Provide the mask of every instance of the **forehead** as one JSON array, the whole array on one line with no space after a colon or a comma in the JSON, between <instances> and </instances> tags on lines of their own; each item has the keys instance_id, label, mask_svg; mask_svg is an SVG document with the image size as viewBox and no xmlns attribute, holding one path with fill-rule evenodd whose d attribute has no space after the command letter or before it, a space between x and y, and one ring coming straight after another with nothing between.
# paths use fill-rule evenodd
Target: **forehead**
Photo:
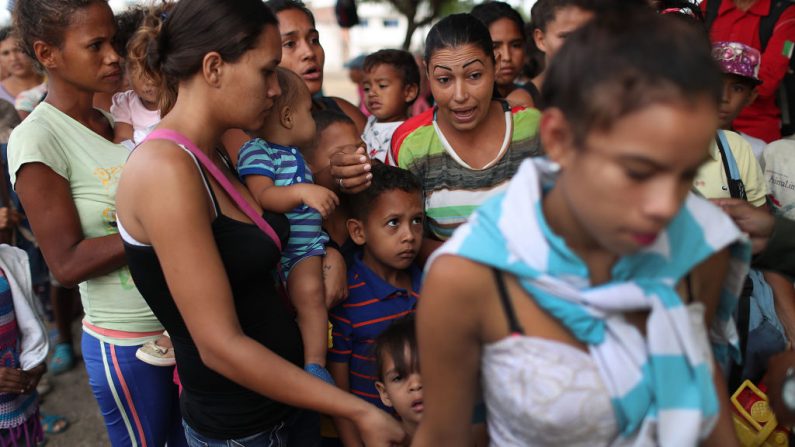
<instances>
[{"instance_id":1,"label":"forehead","mask_svg":"<svg viewBox=\"0 0 795 447\"><path fill-rule=\"evenodd\" d=\"M279 22L280 33L283 35L295 33L302 34L306 34L312 32L317 32L314 25L307 14L298 9L288 9L280 12L277 15Z\"/></svg>"},{"instance_id":2,"label":"forehead","mask_svg":"<svg viewBox=\"0 0 795 447\"><path fill-rule=\"evenodd\" d=\"M72 32L88 33L95 34L102 34L110 30L115 31L116 25L111 8L106 2L99 2L95 1L84 7L75 10L69 19L69 24L65 30L65 34Z\"/></svg>"},{"instance_id":3,"label":"forehead","mask_svg":"<svg viewBox=\"0 0 795 447\"><path fill-rule=\"evenodd\" d=\"M580 27L593 18L594 13L575 6L566 6L555 10L553 19L549 22L548 27L554 27L564 31L571 31Z\"/></svg>"},{"instance_id":4,"label":"forehead","mask_svg":"<svg viewBox=\"0 0 795 447\"><path fill-rule=\"evenodd\" d=\"M0 40L0 47L17 46L18 46L18 42L17 38L12 35L10 35L5 38L6 39Z\"/></svg>"},{"instance_id":5,"label":"forehead","mask_svg":"<svg viewBox=\"0 0 795 447\"><path fill-rule=\"evenodd\" d=\"M377 196L371 210L371 214L378 215L392 214L402 212L415 214L423 212L423 206L419 191L408 192L401 189L391 189L382 192Z\"/></svg>"},{"instance_id":6,"label":"forehead","mask_svg":"<svg viewBox=\"0 0 795 447\"><path fill-rule=\"evenodd\" d=\"M373 79L397 79L402 80L402 74L392 64L384 63L380 63L370 68L370 70L365 72L366 78Z\"/></svg>"},{"instance_id":7,"label":"forehead","mask_svg":"<svg viewBox=\"0 0 795 447\"><path fill-rule=\"evenodd\" d=\"M474 61L479 60L484 63L492 57L486 54L482 49L474 44L464 44L459 46L440 48L434 51L430 58L428 65L432 69L439 65L449 68L460 68Z\"/></svg>"},{"instance_id":8,"label":"forehead","mask_svg":"<svg viewBox=\"0 0 795 447\"><path fill-rule=\"evenodd\" d=\"M673 101L669 103L655 103L617 119L609 129L590 131L586 138L588 149L613 157L638 160L642 159L668 169L686 169L698 165L704 160L717 127L716 103L705 98L689 100Z\"/></svg>"},{"instance_id":9,"label":"forehead","mask_svg":"<svg viewBox=\"0 0 795 447\"><path fill-rule=\"evenodd\" d=\"M489 30L493 40L522 39L522 34L518 24L508 18L504 17L491 23ZM500 38L494 38L498 36Z\"/></svg>"},{"instance_id":10,"label":"forehead","mask_svg":"<svg viewBox=\"0 0 795 447\"><path fill-rule=\"evenodd\" d=\"M278 34L278 30L275 25L266 25L258 37L255 44L250 50L243 54L243 60L265 66L270 65L278 65L281 58L281 41Z\"/></svg>"}]
</instances>

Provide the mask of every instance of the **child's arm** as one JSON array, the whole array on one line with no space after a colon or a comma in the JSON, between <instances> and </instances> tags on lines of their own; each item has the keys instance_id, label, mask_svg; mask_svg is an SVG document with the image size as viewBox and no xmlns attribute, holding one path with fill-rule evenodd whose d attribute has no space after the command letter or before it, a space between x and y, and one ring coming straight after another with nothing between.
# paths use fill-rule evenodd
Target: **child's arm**
<instances>
[{"instance_id":1,"label":"child's arm","mask_svg":"<svg viewBox=\"0 0 795 447\"><path fill-rule=\"evenodd\" d=\"M285 213L303 204L316 209L325 219L339 203L337 196L330 190L321 186L312 184L297 184L286 186L276 186L270 177L259 175L246 175L245 182L247 187L263 209L279 213Z\"/></svg>"},{"instance_id":2,"label":"child's arm","mask_svg":"<svg viewBox=\"0 0 795 447\"><path fill-rule=\"evenodd\" d=\"M116 93L113 97L110 112L114 120L114 137L113 142L118 144L128 140L132 141L134 137L134 130L132 124L132 113L130 105L131 100L137 99L137 95L132 91Z\"/></svg>"},{"instance_id":3,"label":"child's arm","mask_svg":"<svg viewBox=\"0 0 795 447\"><path fill-rule=\"evenodd\" d=\"M333 420L339 436L340 440L345 447L360 447L363 445L357 430L352 422L344 418L335 417ZM328 362L327 367L337 386L346 392L350 392L349 381L349 364L338 362Z\"/></svg>"},{"instance_id":4,"label":"child's arm","mask_svg":"<svg viewBox=\"0 0 795 447\"><path fill-rule=\"evenodd\" d=\"M776 313L777 313L786 333L788 343L792 349L795 340L795 289L792 282L786 277L778 273L767 271L763 273L765 279L772 289Z\"/></svg>"},{"instance_id":5,"label":"child's arm","mask_svg":"<svg viewBox=\"0 0 795 447\"><path fill-rule=\"evenodd\" d=\"M133 141L133 127L131 124L122 122L116 122L114 126L114 138L113 142L118 144L128 140Z\"/></svg>"}]
</instances>

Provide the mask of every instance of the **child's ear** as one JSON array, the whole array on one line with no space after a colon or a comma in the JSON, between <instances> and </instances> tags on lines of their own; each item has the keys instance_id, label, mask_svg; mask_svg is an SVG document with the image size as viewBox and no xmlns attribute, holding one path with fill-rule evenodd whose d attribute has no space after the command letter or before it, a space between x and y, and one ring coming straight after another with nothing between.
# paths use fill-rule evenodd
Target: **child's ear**
<instances>
[{"instance_id":1,"label":"child's ear","mask_svg":"<svg viewBox=\"0 0 795 447\"><path fill-rule=\"evenodd\" d=\"M573 131L568 121L561 110L557 108L547 108L542 115L539 130L542 146L547 157L552 161L558 163L563 169L568 164L572 157L578 149L575 147Z\"/></svg>"},{"instance_id":2,"label":"child's ear","mask_svg":"<svg viewBox=\"0 0 795 447\"><path fill-rule=\"evenodd\" d=\"M384 405L391 408L393 405L389 396L385 389L385 385L380 381L376 381L375 384L376 388L378 391L381 400Z\"/></svg>"},{"instance_id":3,"label":"child's ear","mask_svg":"<svg viewBox=\"0 0 795 447\"><path fill-rule=\"evenodd\" d=\"M286 129L291 130L295 124L293 114L290 106L285 106L280 110L279 117L280 122L281 126Z\"/></svg>"},{"instance_id":4,"label":"child's ear","mask_svg":"<svg viewBox=\"0 0 795 447\"><path fill-rule=\"evenodd\" d=\"M408 103L412 103L417 97L419 93L419 86L416 84L409 84L404 86L404 102Z\"/></svg>"},{"instance_id":5,"label":"child's ear","mask_svg":"<svg viewBox=\"0 0 795 447\"><path fill-rule=\"evenodd\" d=\"M349 235L354 242L358 245L364 245L366 241L363 222L357 219L348 219L346 223Z\"/></svg>"}]
</instances>

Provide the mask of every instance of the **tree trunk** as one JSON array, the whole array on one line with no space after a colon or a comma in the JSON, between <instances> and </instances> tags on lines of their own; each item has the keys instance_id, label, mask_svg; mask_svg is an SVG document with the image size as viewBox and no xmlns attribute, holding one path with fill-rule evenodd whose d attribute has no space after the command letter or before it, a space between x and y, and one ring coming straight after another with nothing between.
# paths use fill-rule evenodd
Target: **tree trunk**
<instances>
[{"instance_id":1,"label":"tree trunk","mask_svg":"<svg viewBox=\"0 0 795 447\"><path fill-rule=\"evenodd\" d=\"M401 49L408 51L410 48L412 37L417 28L417 25L414 17L407 17L407 28L403 44Z\"/></svg>"}]
</instances>

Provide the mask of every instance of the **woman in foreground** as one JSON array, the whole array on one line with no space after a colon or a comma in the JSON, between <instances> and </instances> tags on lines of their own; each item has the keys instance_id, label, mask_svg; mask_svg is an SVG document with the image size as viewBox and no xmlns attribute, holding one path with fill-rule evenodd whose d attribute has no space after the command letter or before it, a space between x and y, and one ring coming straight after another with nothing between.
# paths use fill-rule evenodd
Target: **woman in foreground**
<instances>
[{"instance_id":1,"label":"woman in foreground","mask_svg":"<svg viewBox=\"0 0 795 447\"><path fill-rule=\"evenodd\" d=\"M542 93L546 108L540 123L540 137L548 158L525 161L505 192L488 202L431 258L418 312L419 349L423 371L425 413L413 446L471 445L468 428L479 376L484 390L491 446L600 445L735 445L724 382L713 362L706 327L724 335L722 349L731 345L731 311L748 258L747 246L736 243L741 236L728 217L712 205L688 193L716 128L720 74L710 58L709 42L689 25L642 10L601 17L571 36L552 64Z\"/></svg>"}]
</instances>

